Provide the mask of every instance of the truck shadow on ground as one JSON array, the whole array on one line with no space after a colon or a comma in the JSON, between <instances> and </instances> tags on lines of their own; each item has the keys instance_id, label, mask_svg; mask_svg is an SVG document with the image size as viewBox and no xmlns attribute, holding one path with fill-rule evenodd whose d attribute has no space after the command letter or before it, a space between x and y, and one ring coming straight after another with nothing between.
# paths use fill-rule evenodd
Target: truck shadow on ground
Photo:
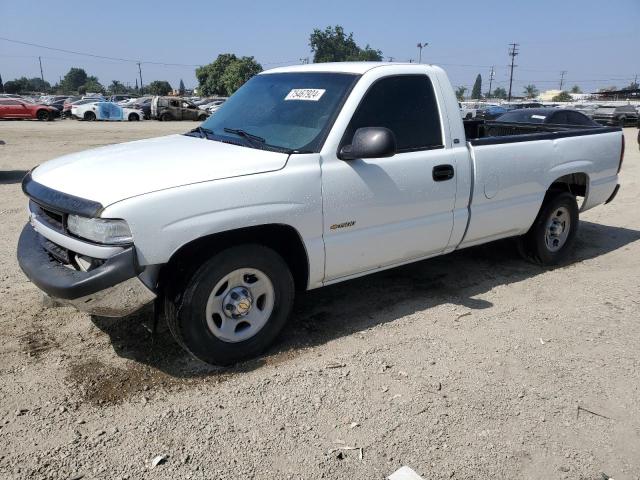
<instances>
[{"instance_id":1,"label":"truck shadow on ground","mask_svg":"<svg viewBox=\"0 0 640 480\"><path fill-rule=\"evenodd\" d=\"M7 170L9 171L0 170L0 184L11 184L20 183L28 172L29 171L23 170Z\"/></svg>"},{"instance_id":2,"label":"truck shadow on ground","mask_svg":"<svg viewBox=\"0 0 640 480\"><path fill-rule=\"evenodd\" d=\"M467 249L299 295L291 319L276 344L263 357L228 368L221 369L207 366L189 356L175 343L163 322L153 339L141 323L152 319L149 311L120 319L92 317L93 324L109 335L114 351L120 356L141 363L172 377L184 379L198 377L227 376L253 370L264 365L285 361L303 352L304 348L323 344L333 339L384 324L414 313L447 303L462 307L460 311L483 309L493 306L490 302L476 297L500 285L506 285L531 278L551 269L530 264L520 258L513 240L509 239ZM582 221L572 257L566 263L555 268L562 268L612 252L640 239L640 231Z\"/></svg>"}]
</instances>

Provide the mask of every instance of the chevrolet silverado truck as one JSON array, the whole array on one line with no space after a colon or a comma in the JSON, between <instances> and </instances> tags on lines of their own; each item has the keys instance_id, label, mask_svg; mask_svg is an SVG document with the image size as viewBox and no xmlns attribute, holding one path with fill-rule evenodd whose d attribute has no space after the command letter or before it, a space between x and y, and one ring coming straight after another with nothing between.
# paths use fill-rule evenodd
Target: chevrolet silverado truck
<instances>
[{"instance_id":1,"label":"chevrolet silverado truck","mask_svg":"<svg viewBox=\"0 0 640 480\"><path fill-rule=\"evenodd\" d=\"M67 155L34 168L23 180L23 191L29 198L30 220L21 233L17 253L20 266L30 280L49 296L97 316L125 316L152 302L161 311L178 343L197 358L212 364L230 364L259 354L273 342L290 315L295 293L328 285L506 237L516 237L525 258L549 266L565 259L575 241L580 212L611 201L617 192L624 147L622 131L617 126L519 132L491 137L476 120L465 130L454 91L443 69L428 65L365 62L315 64L273 69L253 77L203 124L187 133L119 144Z\"/></svg>"}]
</instances>

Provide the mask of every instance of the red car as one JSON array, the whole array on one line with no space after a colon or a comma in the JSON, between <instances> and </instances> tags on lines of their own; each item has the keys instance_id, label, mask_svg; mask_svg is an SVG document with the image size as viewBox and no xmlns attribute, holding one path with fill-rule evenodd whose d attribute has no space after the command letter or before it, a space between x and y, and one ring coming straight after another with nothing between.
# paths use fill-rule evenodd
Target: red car
<instances>
[{"instance_id":1,"label":"red car","mask_svg":"<svg viewBox=\"0 0 640 480\"><path fill-rule=\"evenodd\" d=\"M49 120L53 120L54 116L54 108L45 105L29 103L20 99L12 98L0 98L0 119L26 119Z\"/></svg>"}]
</instances>

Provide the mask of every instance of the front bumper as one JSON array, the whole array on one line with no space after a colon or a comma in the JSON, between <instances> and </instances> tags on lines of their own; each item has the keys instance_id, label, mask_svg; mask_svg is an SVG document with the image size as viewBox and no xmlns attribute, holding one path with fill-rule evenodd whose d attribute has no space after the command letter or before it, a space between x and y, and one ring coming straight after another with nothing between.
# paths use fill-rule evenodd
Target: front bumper
<instances>
[{"instance_id":1,"label":"front bumper","mask_svg":"<svg viewBox=\"0 0 640 480\"><path fill-rule=\"evenodd\" d=\"M155 299L156 294L145 285L139 277L143 270L137 263L134 248L130 247L105 260L101 265L87 272L76 270L53 258L41 245L42 238L31 225L27 224L20 235L17 254L20 267L30 280L45 293L57 301L75 306L79 310L92 314L110 317L119 317L129 315Z\"/></svg>"}]
</instances>

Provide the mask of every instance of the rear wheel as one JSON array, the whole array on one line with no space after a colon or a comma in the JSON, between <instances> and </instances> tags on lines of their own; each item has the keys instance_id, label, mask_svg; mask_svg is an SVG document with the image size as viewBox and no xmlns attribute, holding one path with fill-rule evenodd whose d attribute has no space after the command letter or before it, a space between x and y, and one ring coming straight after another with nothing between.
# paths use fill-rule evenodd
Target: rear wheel
<instances>
[{"instance_id":1,"label":"rear wheel","mask_svg":"<svg viewBox=\"0 0 640 480\"><path fill-rule=\"evenodd\" d=\"M46 110L38 110L36 114L36 118L40 121L43 121L52 119L52 115Z\"/></svg>"},{"instance_id":2,"label":"rear wheel","mask_svg":"<svg viewBox=\"0 0 640 480\"><path fill-rule=\"evenodd\" d=\"M169 121L173 120L173 119L172 115L166 112L160 116L160 120L163 121Z\"/></svg>"},{"instance_id":3,"label":"rear wheel","mask_svg":"<svg viewBox=\"0 0 640 480\"><path fill-rule=\"evenodd\" d=\"M91 111L87 111L84 115L84 117L83 117L85 121L94 121L96 120L96 116L95 112Z\"/></svg>"},{"instance_id":4,"label":"rear wheel","mask_svg":"<svg viewBox=\"0 0 640 480\"><path fill-rule=\"evenodd\" d=\"M258 355L270 345L285 324L292 307L294 296L294 282L286 262L275 251L260 245L243 245L224 250L210 258L187 280L181 292L166 297L167 322L174 337L193 356L207 363L217 365L228 365Z\"/></svg>"},{"instance_id":5,"label":"rear wheel","mask_svg":"<svg viewBox=\"0 0 640 480\"><path fill-rule=\"evenodd\" d=\"M204 121L207 119L207 115L200 115L199 117L198 115L197 121L203 122Z\"/></svg>"},{"instance_id":6,"label":"rear wheel","mask_svg":"<svg viewBox=\"0 0 640 480\"><path fill-rule=\"evenodd\" d=\"M576 199L570 192L548 192L542 207L532 226L526 234L518 239L519 250L525 259L541 265L555 265L566 259L575 241L579 219L579 214Z\"/></svg>"}]
</instances>

